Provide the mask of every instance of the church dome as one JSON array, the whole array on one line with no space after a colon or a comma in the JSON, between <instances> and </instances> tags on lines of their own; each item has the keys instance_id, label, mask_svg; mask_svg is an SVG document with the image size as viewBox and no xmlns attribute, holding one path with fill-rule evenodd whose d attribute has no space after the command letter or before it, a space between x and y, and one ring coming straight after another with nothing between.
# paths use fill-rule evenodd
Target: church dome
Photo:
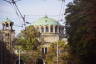
<instances>
[{"instance_id":1,"label":"church dome","mask_svg":"<svg viewBox=\"0 0 96 64\"><path fill-rule=\"evenodd\" d=\"M4 24L6 25L10 24L8 25L13 25L15 23L13 22L8 18L6 20L2 22L3 26Z\"/></svg>"},{"instance_id":2,"label":"church dome","mask_svg":"<svg viewBox=\"0 0 96 64\"><path fill-rule=\"evenodd\" d=\"M55 20L51 18L49 18L46 16L44 17L43 17L33 23L33 25L60 25L60 23Z\"/></svg>"},{"instance_id":3,"label":"church dome","mask_svg":"<svg viewBox=\"0 0 96 64\"><path fill-rule=\"evenodd\" d=\"M2 22L13 22L8 18L7 18Z\"/></svg>"}]
</instances>

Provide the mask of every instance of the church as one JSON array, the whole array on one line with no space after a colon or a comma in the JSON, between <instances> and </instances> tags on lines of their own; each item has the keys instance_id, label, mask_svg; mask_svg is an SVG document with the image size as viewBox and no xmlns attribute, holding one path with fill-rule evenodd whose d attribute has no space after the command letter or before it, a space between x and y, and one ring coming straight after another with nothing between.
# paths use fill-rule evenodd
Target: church
<instances>
[{"instance_id":1,"label":"church","mask_svg":"<svg viewBox=\"0 0 96 64\"><path fill-rule=\"evenodd\" d=\"M59 41L57 40L62 40L64 37L64 25L61 25L58 20L57 22L55 19L50 18L46 16L44 17L43 17L34 22L32 25L41 33L40 40L43 40L45 42L52 42L50 43L55 42Z\"/></svg>"},{"instance_id":2,"label":"church","mask_svg":"<svg viewBox=\"0 0 96 64\"><path fill-rule=\"evenodd\" d=\"M57 44L58 41L64 41L66 45L67 44L67 39L65 38L65 32L64 32L64 29L65 27L64 27L65 26L59 23L60 22L55 20L55 19L47 17L46 15L45 17L42 17L36 21L34 22L33 23L32 25L35 27L36 30L40 32L41 35L40 36L38 40L39 40L39 42L43 42L43 44L42 44L40 49L41 49L41 51L43 51L45 53L48 53L50 46L51 46L51 44L53 44L53 43ZM44 51L45 51L45 52Z\"/></svg>"},{"instance_id":3,"label":"church","mask_svg":"<svg viewBox=\"0 0 96 64\"><path fill-rule=\"evenodd\" d=\"M41 53L46 54L48 53L50 49L49 49L51 44L56 43L57 45L57 42L62 40L66 43L65 44L67 43L67 38L66 40L65 36L64 27L65 29L64 25L60 24L58 20L57 22L55 19L47 17L47 16L43 17L42 17L36 21L33 22L32 26L34 26L36 30L40 32L40 37L38 39L39 42L43 42L44 43L40 46L39 50L40 48ZM13 24L14 24L11 20L7 19L5 19L7 20L2 23L3 29L2 28L3 35L2 33L3 37L3 41L6 42L7 46L8 49L9 47L9 50L12 50L12 45L14 42L13 43L15 36L15 30L13 30ZM46 60L42 61L45 62L45 61ZM15 51L14 52L17 54ZM59 49L60 51L60 48Z\"/></svg>"},{"instance_id":4,"label":"church","mask_svg":"<svg viewBox=\"0 0 96 64\"><path fill-rule=\"evenodd\" d=\"M48 16L43 16L45 17L42 17L36 21L35 20L32 24L32 26L34 26L36 30L40 32L40 34L41 34L39 38L38 37L39 42L47 42L43 45L46 47L46 46L49 47L50 45L50 43L54 43L60 41L58 40L63 40L67 42L66 37L65 39L65 35L64 32L65 34L64 29L64 25L60 24L58 20L57 22L55 19L47 17ZM2 30L3 32L2 36L3 34L3 41L5 42L9 42L14 41L13 40L15 37L15 31L13 29L13 24L14 24L11 20L7 19L5 21L4 20L2 24L3 28ZM9 48L12 44L13 43L9 44L11 43L8 43ZM9 36L10 35L12 36ZM11 38L11 41L10 40Z\"/></svg>"}]
</instances>

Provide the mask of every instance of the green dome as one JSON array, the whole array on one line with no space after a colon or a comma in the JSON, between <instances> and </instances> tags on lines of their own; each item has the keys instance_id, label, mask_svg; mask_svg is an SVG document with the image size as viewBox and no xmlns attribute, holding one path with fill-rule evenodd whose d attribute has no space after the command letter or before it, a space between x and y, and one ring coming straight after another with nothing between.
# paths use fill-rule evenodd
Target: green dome
<instances>
[{"instance_id":1,"label":"green dome","mask_svg":"<svg viewBox=\"0 0 96 64\"><path fill-rule=\"evenodd\" d=\"M3 22L13 22L8 18L5 18L7 19Z\"/></svg>"},{"instance_id":2,"label":"green dome","mask_svg":"<svg viewBox=\"0 0 96 64\"><path fill-rule=\"evenodd\" d=\"M8 23L14 23L8 18L2 22L3 24Z\"/></svg>"},{"instance_id":3,"label":"green dome","mask_svg":"<svg viewBox=\"0 0 96 64\"><path fill-rule=\"evenodd\" d=\"M39 19L39 20L33 23L33 25L60 25L59 22L58 22L55 20L51 18L49 18L46 16Z\"/></svg>"}]
</instances>

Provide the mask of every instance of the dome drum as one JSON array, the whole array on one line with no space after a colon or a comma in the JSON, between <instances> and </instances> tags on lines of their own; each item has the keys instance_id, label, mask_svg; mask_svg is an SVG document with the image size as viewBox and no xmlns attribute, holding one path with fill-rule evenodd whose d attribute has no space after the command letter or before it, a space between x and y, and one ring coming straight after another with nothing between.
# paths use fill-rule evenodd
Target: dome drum
<instances>
[{"instance_id":1,"label":"dome drum","mask_svg":"<svg viewBox=\"0 0 96 64\"><path fill-rule=\"evenodd\" d=\"M56 25L46 25L44 26L35 26L35 28L39 31L41 32L39 33L62 33L63 35L64 31L64 26Z\"/></svg>"},{"instance_id":2,"label":"dome drum","mask_svg":"<svg viewBox=\"0 0 96 64\"><path fill-rule=\"evenodd\" d=\"M62 37L59 35L64 35L64 26L60 24L60 23L55 20L51 18L45 17L40 18L38 21L37 21L33 23L33 26L41 33L41 37L43 37L43 39L47 42L54 42L60 39Z\"/></svg>"}]
</instances>

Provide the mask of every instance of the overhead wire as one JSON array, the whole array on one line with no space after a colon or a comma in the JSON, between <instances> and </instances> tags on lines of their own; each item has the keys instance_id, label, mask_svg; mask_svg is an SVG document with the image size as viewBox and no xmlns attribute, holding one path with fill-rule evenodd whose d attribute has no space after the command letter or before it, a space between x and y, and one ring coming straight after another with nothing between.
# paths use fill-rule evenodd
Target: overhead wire
<instances>
[{"instance_id":1,"label":"overhead wire","mask_svg":"<svg viewBox=\"0 0 96 64\"><path fill-rule=\"evenodd\" d=\"M61 6L59 14L58 21L60 21L62 12L63 4L65 1L66 0L62 0ZM58 47L58 41L57 43L57 64L59 64L59 47L58 49L59 45ZM64 2L63 3L63 1L64 1Z\"/></svg>"},{"instance_id":2,"label":"overhead wire","mask_svg":"<svg viewBox=\"0 0 96 64\"><path fill-rule=\"evenodd\" d=\"M14 8L18 17L21 18L22 18L22 19L24 23L23 25L25 26L26 22L25 21L25 15L23 16L16 3L18 1L21 1L19 0L15 0L17 1L12 0L11 1L3 0L5 1L12 5ZM63 20L60 18L63 18L62 10L64 7L63 6L63 2L64 4L65 0L62 0L62 1L59 14L57 15L48 15L51 16L55 16L53 17L58 16L58 21L59 21ZM44 16L42 15L30 15L33 16ZM63 12L64 12L64 11L63 10Z\"/></svg>"},{"instance_id":3,"label":"overhead wire","mask_svg":"<svg viewBox=\"0 0 96 64\"><path fill-rule=\"evenodd\" d=\"M65 9L65 3L64 5L65 0L62 0L61 6L59 14L58 21L63 21L64 17L64 13L63 13Z\"/></svg>"},{"instance_id":4,"label":"overhead wire","mask_svg":"<svg viewBox=\"0 0 96 64\"><path fill-rule=\"evenodd\" d=\"M16 3L17 1L21 1L20 0L14 1L16 0L7 1L9 0L3 0L9 3L9 5L10 3L12 7L13 6L18 17L19 17L23 20L24 24L22 25L26 26L25 19L25 15L23 16Z\"/></svg>"},{"instance_id":5,"label":"overhead wire","mask_svg":"<svg viewBox=\"0 0 96 64\"><path fill-rule=\"evenodd\" d=\"M61 4L59 15L58 20L59 21L60 20L62 9L63 5L63 1Z\"/></svg>"}]
</instances>

